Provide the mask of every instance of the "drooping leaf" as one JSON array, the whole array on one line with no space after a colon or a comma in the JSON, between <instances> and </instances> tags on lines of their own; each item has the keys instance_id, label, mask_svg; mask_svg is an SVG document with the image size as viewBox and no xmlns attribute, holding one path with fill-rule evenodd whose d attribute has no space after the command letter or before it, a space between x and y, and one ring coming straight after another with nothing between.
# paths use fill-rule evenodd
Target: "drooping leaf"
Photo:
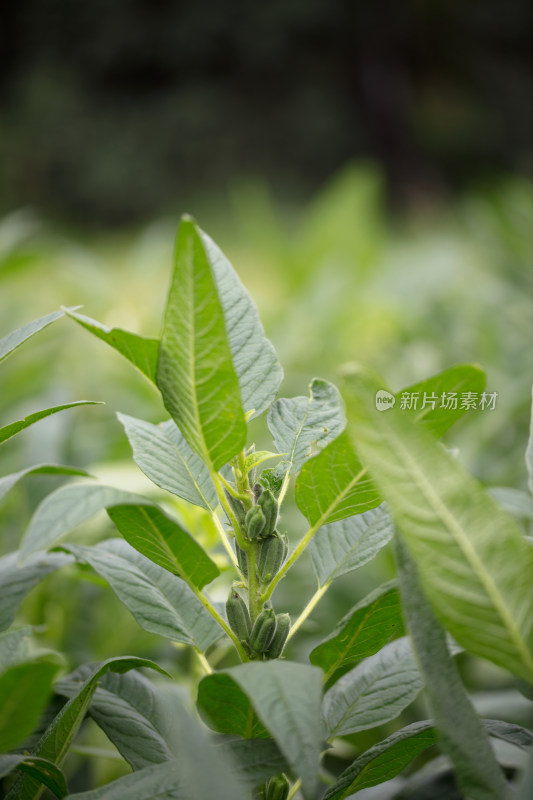
<instances>
[{"instance_id":1,"label":"drooping leaf","mask_svg":"<svg viewBox=\"0 0 533 800\"><path fill-rule=\"evenodd\" d=\"M170 572L178 575L199 589L209 583L220 574L219 569L199 544L177 522L170 518L154 505L115 505L107 509L109 516L123 536L134 548L152 561Z\"/></svg>"},{"instance_id":2,"label":"drooping leaf","mask_svg":"<svg viewBox=\"0 0 533 800\"><path fill-rule=\"evenodd\" d=\"M329 636L313 649L310 655L311 663L322 668L326 674L326 679L333 675L338 669L368 657L379 651L391 639L403 633L404 628L399 594L394 582L389 582L372 592L355 605L353 609L341 619Z\"/></svg>"},{"instance_id":3,"label":"drooping leaf","mask_svg":"<svg viewBox=\"0 0 533 800\"><path fill-rule=\"evenodd\" d=\"M22 754L7 754L5 755L0 755L0 778L7 776L17 770L33 777L43 784L58 798L62 798L66 797L68 790L65 778L61 770L49 760Z\"/></svg>"},{"instance_id":4,"label":"drooping leaf","mask_svg":"<svg viewBox=\"0 0 533 800\"><path fill-rule=\"evenodd\" d=\"M12 437L26 428L43 419L58 412L71 408L82 405L101 404L100 401L94 401L82 400L42 410L29 415L22 419L0 428L0 444Z\"/></svg>"},{"instance_id":5,"label":"drooping leaf","mask_svg":"<svg viewBox=\"0 0 533 800\"><path fill-rule=\"evenodd\" d=\"M482 725L471 704L447 647L445 634L428 604L421 587L417 570L401 538L396 541L396 560L403 607L407 623L427 689L427 694L434 722L439 731L442 746L454 765L456 779L463 794L473 800L499 800L506 795L506 782L502 771L495 758Z\"/></svg>"},{"instance_id":6,"label":"drooping leaf","mask_svg":"<svg viewBox=\"0 0 533 800\"><path fill-rule=\"evenodd\" d=\"M532 402L530 433L529 439L526 452L526 464L529 476L529 489L533 494L533 404ZM533 389L532 391L532 398L533 396Z\"/></svg>"},{"instance_id":7,"label":"drooping leaf","mask_svg":"<svg viewBox=\"0 0 533 800\"><path fill-rule=\"evenodd\" d=\"M18 563L19 551L15 551L0 558L0 631L7 629L13 621L18 607L27 594L43 579L53 571L72 562L72 558L65 554L40 552L33 554L22 567Z\"/></svg>"},{"instance_id":8,"label":"drooping leaf","mask_svg":"<svg viewBox=\"0 0 533 800\"><path fill-rule=\"evenodd\" d=\"M99 788L85 792L69 794L66 800L126 800L177 800L194 800L186 790L184 783L179 773L179 768L176 762L172 761L146 767L117 779Z\"/></svg>"},{"instance_id":9,"label":"drooping leaf","mask_svg":"<svg viewBox=\"0 0 533 800\"><path fill-rule=\"evenodd\" d=\"M92 671L85 681L81 684L77 693L69 700L50 724L35 747L32 755L47 759L60 767L76 735L89 707L97 685L100 678L108 672L122 673L129 670L143 667L153 669L166 674L158 665L149 660L135 657L124 656L106 660L98 664L93 665ZM40 796L43 787L41 782L32 777L24 776L15 783L7 795L6 800L35 800Z\"/></svg>"},{"instance_id":10,"label":"drooping leaf","mask_svg":"<svg viewBox=\"0 0 533 800\"><path fill-rule=\"evenodd\" d=\"M11 664L0 675L0 752L7 752L22 743L33 731L50 697L53 680L60 666L57 658L49 655L43 655L24 662Z\"/></svg>"},{"instance_id":11,"label":"drooping leaf","mask_svg":"<svg viewBox=\"0 0 533 800\"><path fill-rule=\"evenodd\" d=\"M21 560L26 560L31 553L51 546L59 539L78 525L88 520L98 512L113 505L128 504L153 504L148 499L130 492L99 484L85 482L63 486L45 497L34 513L23 539L20 554Z\"/></svg>"},{"instance_id":12,"label":"drooping leaf","mask_svg":"<svg viewBox=\"0 0 533 800\"><path fill-rule=\"evenodd\" d=\"M330 734L330 738L372 728L396 718L416 697L424 686L424 680L419 670L413 650L408 637L402 637L386 645L376 654L367 658L347 673L328 690L324 696L323 711Z\"/></svg>"},{"instance_id":13,"label":"drooping leaf","mask_svg":"<svg viewBox=\"0 0 533 800\"><path fill-rule=\"evenodd\" d=\"M337 388L327 381L316 378L309 384L309 395L290 398L281 398L275 401L269 411L267 419L269 429L278 452L287 454L286 459L290 464L291 472L298 473L306 461L321 450L341 433L346 423L342 400Z\"/></svg>"},{"instance_id":14,"label":"drooping leaf","mask_svg":"<svg viewBox=\"0 0 533 800\"><path fill-rule=\"evenodd\" d=\"M0 478L0 499L21 479L27 475L38 474L60 474L82 476L86 476L89 474L84 470L65 466L49 464L40 464L19 471Z\"/></svg>"},{"instance_id":15,"label":"drooping leaf","mask_svg":"<svg viewBox=\"0 0 533 800\"><path fill-rule=\"evenodd\" d=\"M132 548L128 543L120 539L110 539L92 547L66 546L80 562L89 564L109 585L119 599L130 611L141 626L146 630L177 642L193 645L203 652L222 636L222 630L196 597L185 582L176 578Z\"/></svg>"},{"instance_id":16,"label":"drooping leaf","mask_svg":"<svg viewBox=\"0 0 533 800\"><path fill-rule=\"evenodd\" d=\"M0 340L0 362L6 358L28 339L36 333L49 325L59 318L63 316L63 311L57 311L36 320L35 320L12 332Z\"/></svg>"},{"instance_id":17,"label":"drooping leaf","mask_svg":"<svg viewBox=\"0 0 533 800\"><path fill-rule=\"evenodd\" d=\"M320 687L321 671L313 667L279 660L262 662L249 662L205 677L198 688L200 698L207 683L218 687L219 702L223 701L220 690L222 678L224 689L228 687L228 678L236 683L245 694L261 722L276 741L282 753L296 773L302 777L303 792L306 798L313 798L316 792L320 749L322 744L323 732L320 717L320 705L321 691Z\"/></svg>"},{"instance_id":18,"label":"drooping leaf","mask_svg":"<svg viewBox=\"0 0 533 800\"><path fill-rule=\"evenodd\" d=\"M533 549L511 517L507 516L473 478L464 472L457 460L450 457L426 431L403 416L400 409L392 409L384 413L376 411L374 403L377 381L363 374L351 376L348 383L349 427L362 458L368 465L388 504L410 553L416 563L424 591L445 626L460 644L473 653L491 660L529 682L533 681L533 595L530 590L533 572Z\"/></svg>"},{"instance_id":19,"label":"drooping leaf","mask_svg":"<svg viewBox=\"0 0 533 800\"><path fill-rule=\"evenodd\" d=\"M118 418L124 427L133 451L134 460L147 477L160 487L194 504L210 510L216 506L216 492L207 468L200 457L190 448L173 420L156 425L118 413Z\"/></svg>"},{"instance_id":20,"label":"drooping leaf","mask_svg":"<svg viewBox=\"0 0 533 800\"><path fill-rule=\"evenodd\" d=\"M439 734L431 720L414 723L394 733L381 742L371 747L355 760L337 779L334 785L327 790L323 800L342 800L361 790L383 783L395 777L419 754L439 741ZM532 741L533 737L526 729L498 720L481 720L484 726L490 734L521 747Z\"/></svg>"},{"instance_id":21,"label":"drooping leaf","mask_svg":"<svg viewBox=\"0 0 533 800\"><path fill-rule=\"evenodd\" d=\"M156 689L152 683L139 672L133 671L123 674L109 673L103 676L95 691L89 710L90 715L134 770L173 759L173 755L165 737L165 732L157 713L157 700ZM91 665L83 665L55 685L55 691L70 698L76 695L91 673Z\"/></svg>"},{"instance_id":22,"label":"drooping leaf","mask_svg":"<svg viewBox=\"0 0 533 800\"><path fill-rule=\"evenodd\" d=\"M159 343L157 339L145 338L137 334L117 328L111 328L84 315L65 309L66 314L95 336L105 342L116 350L135 366L141 373L155 384Z\"/></svg>"},{"instance_id":23,"label":"drooping leaf","mask_svg":"<svg viewBox=\"0 0 533 800\"><path fill-rule=\"evenodd\" d=\"M359 515L325 525L318 530L309 545L308 551L311 557L314 570L320 585L324 584L357 569L370 561L392 538L394 531L392 518L385 504L381 504L378 508L370 510Z\"/></svg>"},{"instance_id":24,"label":"drooping leaf","mask_svg":"<svg viewBox=\"0 0 533 800\"><path fill-rule=\"evenodd\" d=\"M160 345L156 381L166 407L192 449L217 471L245 445L246 426L239 385L232 357L224 315L212 267L199 230L190 219L183 219L179 228L176 245L174 270L168 297L163 331Z\"/></svg>"},{"instance_id":25,"label":"drooping leaf","mask_svg":"<svg viewBox=\"0 0 533 800\"><path fill-rule=\"evenodd\" d=\"M223 310L228 338L236 373L238 378L242 403L245 412L257 416L269 407L277 392L283 378L283 371L272 344L266 337L254 303L226 257L208 235L198 229L199 233L216 282L217 290Z\"/></svg>"},{"instance_id":26,"label":"drooping leaf","mask_svg":"<svg viewBox=\"0 0 533 800\"><path fill-rule=\"evenodd\" d=\"M221 749L228 752L230 758L235 765L234 770L236 775L255 785L290 769L275 740L269 739L255 739L236 739L220 745Z\"/></svg>"}]
</instances>

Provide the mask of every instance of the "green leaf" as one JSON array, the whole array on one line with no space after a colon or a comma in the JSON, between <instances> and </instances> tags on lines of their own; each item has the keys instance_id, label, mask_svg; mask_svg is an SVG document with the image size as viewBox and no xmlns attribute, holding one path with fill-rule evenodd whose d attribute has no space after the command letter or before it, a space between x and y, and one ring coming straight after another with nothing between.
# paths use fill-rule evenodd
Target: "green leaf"
<instances>
[{"instance_id":1,"label":"green leaf","mask_svg":"<svg viewBox=\"0 0 533 800\"><path fill-rule=\"evenodd\" d=\"M146 630L172 640L195 646L203 652L223 635L220 627L206 610L186 583L176 578L146 558L121 539L111 539L92 547L86 547L70 545L65 546L78 560L89 565L106 581L122 603L127 607L141 626Z\"/></svg>"},{"instance_id":2,"label":"green leaf","mask_svg":"<svg viewBox=\"0 0 533 800\"><path fill-rule=\"evenodd\" d=\"M105 342L116 350L135 366L141 373L155 384L159 343L157 339L145 338L136 334L117 328L110 328L97 321L68 309L64 309L66 314L95 336Z\"/></svg>"},{"instance_id":3,"label":"green leaf","mask_svg":"<svg viewBox=\"0 0 533 800\"><path fill-rule=\"evenodd\" d=\"M15 551L0 558L0 631L7 629L13 621L19 605L29 592L43 579L49 574L59 568L72 562L72 558L66 554L41 552L33 554L23 566L19 566L19 551Z\"/></svg>"},{"instance_id":4,"label":"green leaf","mask_svg":"<svg viewBox=\"0 0 533 800\"><path fill-rule=\"evenodd\" d=\"M403 607L407 623L426 685L431 714L439 733L442 746L455 767L455 776L462 793L473 800L499 800L506 795L506 784L504 776L494 756L484 729L471 704L462 683L456 666L448 652L445 634L429 606L422 590L416 568L402 540L398 539L396 543L396 560Z\"/></svg>"},{"instance_id":5,"label":"green leaf","mask_svg":"<svg viewBox=\"0 0 533 800\"><path fill-rule=\"evenodd\" d=\"M7 776L16 770L26 773L42 783L58 798L64 798L68 794L68 790L65 778L63 774L59 768L47 759L20 754L14 754L10 755L0 755L0 778Z\"/></svg>"},{"instance_id":6,"label":"green leaf","mask_svg":"<svg viewBox=\"0 0 533 800\"><path fill-rule=\"evenodd\" d=\"M488 491L492 498L501 506L503 510L517 518L533 520L533 498L528 492L506 487L491 487Z\"/></svg>"},{"instance_id":7,"label":"green leaf","mask_svg":"<svg viewBox=\"0 0 533 800\"><path fill-rule=\"evenodd\" d=\"M309 395L287 399L281 398L274 402L269 411L267 421L277 452L286 454L292 473L298 473L305 461L321 450L341 433L346 423L342 400L337 388L333 384L315 377L309 386Z\"/></svg>"},{"instance_id":8,"label":"green leaf","mask_svg":"<svg viewBox=\"0 0 533 800\"><path fill-rule=\"evenodd\" d=\"M245 476L255 467L267 460L271 459L280 458L281 455L288 455L285 453L275 453L268 451L254 451L245 457L243 476Z\"/></svg>"},{"instance_id":9,"label":"green leaf","mask_svg":"<svg viewBox=\"0 0 533 800\"><path fill-rule=\"evenodd\" d=\"M231 761L235 764L234 771L237 776L244 779L254 786L261 782L279 774L288 771L289 767L286 760L281 753L275 741L271 739L237 739L220 745L221 749L227 752Z\"/></svg>"},{"instance_id":10,"label":"green leaf","mask_svg":"<svg viewBox=\"0 0 533 800\"><path fill-rule=\"evenodd\" d=\"M245 694L261 722L276 741L282 753L295 772L301 776L304 795L307 799L314 797L317 787L319 759L323 736L322 724L320 719L321 673L317 668L285 661L276 660L263 662L250 662L204 677L199 686L199 698L207 685L211 684L216 686L220 704L224 699L220 691L222 678L224 689L228 688L228 678L234 681ZM208 710L199 702L203 710ZM227 711L232 707L227 704Z\"/></svg>"},{"instance_id":11,"label":"green leaf","mask_svg":"<svg viewBox=\"0 0 533 800\"><path fill-rule=\"evenodd\" d=\"M318 530L309 545L308 551L311 557L314 570L320 586L324 584L357 569L370 561L392 538L394 531L392 518L385 504L381 504L379 507L350 518L325 525Z\"/></svg>"},{"instance_id":12,"label":"green leaf","mask_svg":"<svg viewBox=\"0 0 533 800\"><path fill-rule=\"evenodd\" d=\"M218 470L245 446L246 424L241 401L239 384L233 363L223 311L209 257L199 230L190 219L182 219L177 236L174 271L169 292L160 347L156 380L166 407L189 444L214 470Z\"/></svg>"},{"instance_id":13,"label":"green leaf","mask_svg":"<svg viewBox=\"0 0 533 800\"><path fill-rule=\"evenodd\" d=\"M29 660L29 637L32 631L31 626L25 626L20 628L0 633L0 673L4 671L9 667L16 663Z\"/></svg>"},{"instance_id":14,"label":"green leaf","mask_svg":"<svg viewBox=\"0 0 533 800\"><path fill-rule=\"evenodd\" d=\"M203 719L212 729L220 733L239 736L245 739L268 738L270 734L258 717L251 700L243 689L235 682L231 676L222 672L218 672L201 681L198 688L198 708Z\"/></svg>"},{"instance_id":15,"label":"green leaf","mask_svg":"<svg viewBox=\"0 0 533 800\"><path fill-rule=\"evenodd\" d=\"M92 671L79 688L78 692L68 701L51 723L35 747L32 754L49 760L60 767L72 743L87 712L99 680L107 672L121 673L142 667L150 668L162 673L167 674L161 667L149 660L135 657L125 656L110 659L92 666ZM40 795L43 788L39 781L29 777L24 777L15 783L8 794L6 800L36 800Z\"/></svg>"},{"instance_id":16,"label":"green leaf","mask_svg":"<svg viewBox=\"0 0 533 800\"><path fill-rule=\"evenodd\" d=\"M201 458L190 448L173 420L156 425L118 413L118 418L124 427L133 451L134 460L147 477L157 485L197 506L211 510L217 505L216 492L207 468Z\"/></svg>"},{"instance_id":17,"label":"green leaf","mask_svg":"<svg viewBox=\"0 0 533 800\"><path fill-rule=\"evenodd\" d=\"M151 501L139 495L107 486L86 482L66 485L49 494L41 503L34 513L23 539L20 554L21 561L26 560L31 553L51 546L59 539L78 525L88 520L98 512L113 505L130 504L139 505L143 504L152 505Z\"/></svg>"},{"instance_id":18,"label":"green leaf","mask_svg":"<svg viewBox=\"0 0 533 800\"><path fill-rule=\"evenodd\" d=\"M59 474L83 476L89 475L85 470L65 466L49 464L42 464L33 466L0 478L0 499L21 479L27 475L38 474Z\"/></svg>"},{"instance_id":19,"label":"green leaf","mask_svg":"<svg viewBox=\"0 0 533 800\"><path fill-rule=\"evenodd\" d=\"M322 668L326 674L326 679L332 676L337 670L374 654L393 638L403 633L404 629L399 594L394 582L390 582L380 587L361 600L348 614L343 617L329 636L313 649L310 655L311 663Z\"/></svg>"},{"instance_id":20,"label":"green leaf","mask_svg":"<svg viewBox=\"0 0 533 800\"><path fill-rule=\"evenodd\" d=\"M109 673L103 676L94 694L89 711L90 715L134 770L173 759L173 755L165 738L165 732L157 713L157 691L153 684L139 672L132 671L124 674ZM81 685L91 676L91 665L83 665L55 685L55 692L70 698L77 694Z\"/></svg>"},{"instance_id":21,"label":"green leaf","mask_svg":"<svg viewBox=\"0 0 533 800\"><path fill-rule=\"evenodd\" d=\"M526 464L529 476L529 489L533 494L533 405L532 403L531 415L530 434L526 452ZM533 396L533 389L532 391L532 398Z\"/></svg>"},{"instance_id":22,"label":"green leaf","mask_svg":"<svg viewBox=\"0 0 533 800\"><path fill-rule=\"evenodd\" d=\"M208 235L197 227L215 280L220 301L223 310L229 344L236 373L238 378L242 403L245 412L257 416L269 407L276 395L283 378L283 371L271 342L265 337L264 330L253 302L228 260Z\"/></svg>"},{"instance_id":23,"label":"green leaf","mask_svg":"<svg viewBox=\"0 0 533 800\"><path fill-rule=\"evenodd\" d=\"M219 569L199 544L180 525L154 506L122 505L108 508L108 515L126 540L138 551L155 563L172 573L177 574L188 582L201 589L220 574Z\"/></svg>"},{"instance_id":24,"label":"green leaf","mask_svg":"<svg viewBox=\"0 0 533 800\"><path fill-rule=\"evenodd\" d=\"M58 661L49 655L42 655L25 662L9 665L0 675L0 707L2 711L0 718L0 752L6 752L21 744L33 731L39 720L41 714L46 706L51 693L53 679L60 667Z\"/></svg>"},{"instance_id":25,"label":"green leaf","mask_svg":"<svg viewBox=\"0 0 533 800\"><path fill-rule=\"evenodd\" d=\"M35 320L12 332L0 340L0 362L6 358L28 339L36 333L49 325L59 318L63 316L63 311L57 311L36 320Z\"/></svg>"},{"instance_id":26,"label":"green leaf","mask_svg":"<svg viewBox=\"0 0 533 800\"><path fill-rule=\"evenodd\" d=\"M431 435L402 415L402 411L395 408L384 413L376 411L374 401L377 383L371 377L353 375L349 380L349 426L362 458L368 465L393 514L396 523L418 568L423 589L445 626L460 644L473 653L491 660L529 682L533 681L533 596L531 592L531 577L533 573L533 549L511 517L507 516L473 478L464 472L459 463L445 452Z\"/></svg>"},{"instance_id":27,"label":"green leaf","mask_svg":"<svg viewBox=\"0 0 533 800\"><path fill-rule=\"evenodd\" d=\"M396 718L416 697L424 686L424 680L420 673L412 647L407 637L403 637L384 646L379 652L363 661L342 677L325 693L323 705L324 714L331 738L375 727Z\"/></svg>"},{"instance_id":28,"label":"green leaf","mask_svg":"<svg viewBox=\"0 0 533 800\"><path fill-rule=\"evenodd\" d=\"M431 720L414 723L394 733L381 742L371 747L355 760L337 779L334 785L328 789L322 800L342 800L363 789L383 783L398 775L416 756L439 741L438 732ZM499 720L482 720L484 726L490 734L521 747L533 739L531 733L525 729Z\"/></svg>"},{"instance_id":29,"label":"green leaf","mask_svg":"<svg viewBox=\"0 0 533 800\"><path fill-rule=\"evenodd\" d=\"M38 411L22 419L0 428L0 444L7 440L38 421L63 410L82 405L99 404L103 404L99 401L92 401L82 400Z\"/></svg>"}]
</instances>

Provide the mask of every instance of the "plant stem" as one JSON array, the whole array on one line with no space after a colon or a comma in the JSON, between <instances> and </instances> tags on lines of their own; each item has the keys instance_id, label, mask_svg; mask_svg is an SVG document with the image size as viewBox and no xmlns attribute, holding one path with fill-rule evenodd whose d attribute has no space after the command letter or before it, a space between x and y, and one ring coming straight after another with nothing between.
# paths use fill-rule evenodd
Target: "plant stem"
<instances>
[{"instance_id":1,"label":"plant stem","mask_svg":"<svg viewBox=\"0 0 533 800\"><path fill-rule=\"evenodd\" d=\"M299 778L298 779L292 786L288 795L287 800L292 800L292 799L296 794L301 786L302 780L303 779Z\"/></svg>"},{"instance_id":2,"label":"plant stem","mask_svg":"<svg viewBox=\"0 0 533 800\"><path fill-rule=\"evenodd\" d=\"M284 478L278 499L278 503L280 507L287 491L290 479L290 469L288 469L284 477Z\"/></svg>"},{"instance_id":3,"label":"plant stem","mask_svg":"<svg viewBox=\"0 0 533 800\"><path fill-rule=\"evenodd\" d=\"M319 524L314 524L307 532L296 547L292 554L287 560L275 577L273 579L261 599L264 602L269 599L278 583L290 568L297 560L303 552L320 526Z\"/></svg>"},{"instance_id":4,"label":"plant stem","mask_svg":"<svg viewBox=\"0 0 533 800\"><path fill-rule=\"evenodd\" d=\"M234 551L229 540L225 530L221 521L217 515L216 512L212 512L212 518L220 537L223 544L234 567L238 569L238 562Z\"/></svg>"},{"instance_id":5,"label":"plant stem","mask_svg":"<svg viewBox=\"0 0 533 800\"><path fill-rule=\"evenodd\" d=\"M199 662L206 674L212 674L213 670L207 659L203 653L199 649L195 647L194 650L196 656Z\"/></svg>"},{"instance_id":6,"label":"plant stem","mask_svg":"<svg viewBox=\"0 0 533 800\"><path fill-rule=\"evenodd\" d=\"M294 624L291 628L287 638L290 639L313 610L327 590L332 582L328 581L319 587L311 599L305 607Z\"/></svg>"},{"instance_id":7,"label":"plant stem","mask_svg":"<svg viewBox=\"0 0 533 800\"><path fill-rule=\"evenodd\" d=\"M203 593L192 584L188 583L189 586L204 607L218 623L230 638L235 646L243 662L249 660L241 643L224 619L214 607Z\"/></svg>"},{"instance_id":8,"label":"plant stem","mask_svg":"<svg viewBox=\"0 0 533 800\"><path fill-rule=\"evenodd\" d=\"M210 474L214 484L220 504L227 514L233 527L236 539L241 549L247 550L249 546L249 543L245 541L238 522L228 502L223 490L221 480L219 474L210 467Z\"/></svg>"}]
</instances>

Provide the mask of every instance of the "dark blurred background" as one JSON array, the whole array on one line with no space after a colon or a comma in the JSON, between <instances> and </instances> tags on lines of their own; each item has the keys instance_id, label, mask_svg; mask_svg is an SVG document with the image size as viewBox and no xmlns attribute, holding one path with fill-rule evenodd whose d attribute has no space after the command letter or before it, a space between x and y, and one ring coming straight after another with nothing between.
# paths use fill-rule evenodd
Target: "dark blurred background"
<instances>
[{"instance_id":1,"label":"dark blurred background","mask_svg":"<svg viewBox=\"0 0 533 800\"><path fill-rule=\"evenodd\" d=\"M495 173L514 172L531 177L533 170L532 4L527 0L389 0L358 2L351 0L271 0L267 4L234 0L187 3L176 0L18 0L3 6L1 26L0 214L28 204L50 218L87 225L112 226L135 223L189 205L190 198L218 192L237 177L267 176L278 197L297 202L312 195L325 179L351 159L370 158L383 166L389 203L398 208L490 180Z\"/></svg>"}]
</instances>

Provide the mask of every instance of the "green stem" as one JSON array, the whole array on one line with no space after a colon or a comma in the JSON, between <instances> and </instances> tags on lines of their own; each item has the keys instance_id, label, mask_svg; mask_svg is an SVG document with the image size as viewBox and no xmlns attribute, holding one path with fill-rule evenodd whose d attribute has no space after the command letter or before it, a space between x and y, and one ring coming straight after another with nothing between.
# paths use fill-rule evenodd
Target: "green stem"
<instances>
[{"instance_id":1,"label":"green stem","mask_svg":"<svg viewBox=\"0 0 533 800\"><path fill-rule=\"evenodd\" d=\"M257 550L255 544L252 543L247 552L248 584L248 595L250 616L253 624L259 612L259 600L258 596L259 592L259 588L256 569L256 560Z\"/></svg>"},{"instance_id":2,"label":"green stem","mask_svg":"<svg viewBox=\"0 0 533 800\"><path fill-rule=\"evenodd\" d=\"M203 653L199 649L195 647L194 650L196 656L203 670L208 674L212 674L213 670L207 659Z\"/></svg>"},{"instance_id":3,"label":"green stem","mask_svg":"<svg viewBox=\"0 0 533 800\"><path fill-rule=\"evenodd\" d=\"M235 646L240 656L242 661L249 661L248 657L241 643L224 619L214 607L203 593L192 584L188 583L189 586L203 606L218 623L230 638Z\"/></svg>"},{"instance_id":4,"label":"green stem","mask_svg":"<svg viewBox=\"0 0 533 800\"><path fill-rule=\"evenodd\" d=\"M331 584L331 582L327 581L318 589L305 607L296 621L292 626L288 635L287 639L292 637L316 606Z\"/></svg>"},{"instance_id":5,"label":"green stem","mask_svg":"<svg viewBox=\"0 0 533 800\"><path fill-rule=\"evenodd\" d=\"M302 783L302 779L298 777L298 780L292 786L288 795L287 800L292 800L298 791Z\"/></svg>"},{"instance_id":6,"label":"green stem","mask_svg":"<svg viewBox=\"0 0 533 800\"><path fill-rule=\"evenodd\" d=\"M248 550L249 544L244 538L238 522L228 502L223 490L221 480L219 474L210 467L210 474L215 487L220 504L226 512L232 525L236 539L241 549Z\"/></svg>"},{"instance_id":7,"label":"green stem","mask_svg":"<svg viewBox=\"0 0 533 800\"><path fill-rule=\"evenodd\" d=\"M320 526L315 523L307 532L296 547L292 554L287 560L275 577L273 579L261 599L264 603L269 599L278 583L297 560L303 552Z\"/></svg>"},{"instance_id":8,"label":"green stem","mask_svg":"<svg viewBox=\"0 0 533 800\"><path fill-rule=\"evenodd\" d=\"M287 491L290 479L290 469L288 469L285 475L278 499L278 503L280 507Z\"/></svg>"},{"instance_id":9,"label":"green stem","mask_svg":"<svg viewBox=\"0 0 533 800\"><path fill-rule=\"evenodd\" d=\"M237 558L226 533L223 526L221 521L217 515L216 512L212 512L211 516L214 523L216 527L222 542L234 567L238 569L238 563Z\"/></svg>"}]
</instances>

